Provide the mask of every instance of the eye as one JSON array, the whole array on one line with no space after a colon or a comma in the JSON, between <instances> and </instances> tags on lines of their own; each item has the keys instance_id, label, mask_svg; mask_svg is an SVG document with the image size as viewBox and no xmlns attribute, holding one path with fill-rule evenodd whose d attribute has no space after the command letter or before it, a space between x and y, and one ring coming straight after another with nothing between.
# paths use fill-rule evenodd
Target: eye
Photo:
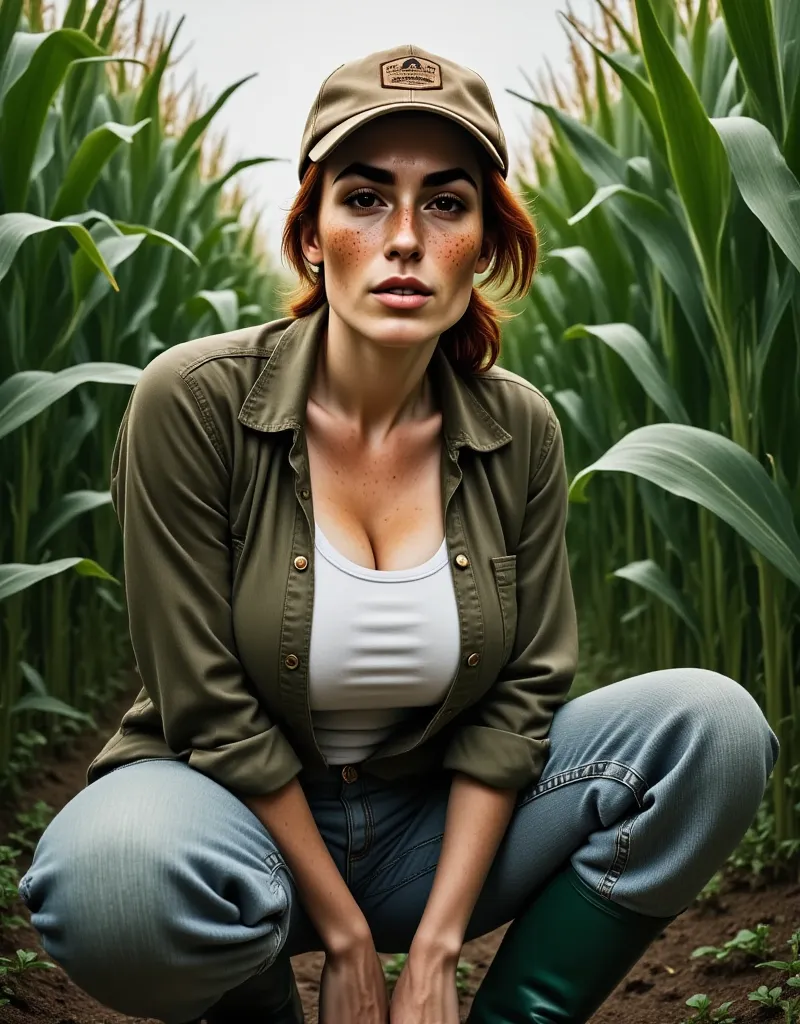
<instances>
[{"instance_id":1,"label":"eye","mask_svg":"<svg viewBox=\"0 0 800 1024\"><path fill-rule=\"evenodd\" d=\"M360 188L345 199L343 204L354 210L360 210L366 212L377 209L373 206L364 206L358 201L368 199L381 199L371 188ZM430 201L434 203L456 203L457 209L453 210L444 210L439 207L436 213L455 214L467 209L466 204L456 196L451 193L444 193Z\"/></svg>"},{"instance_id":2,"label":"eye","mask_svg":"<svg viewBox=\"0 0 800 1024\"><path fill-rule=\"evenodd\" d=\"M432 201L435 203L457 203L459 210L466 210L466 204L462 202L459 198L451 193L446 193L437 197ZM458 210L440 210L439 213L457 213Z\"/></svg>"}]
</instances>

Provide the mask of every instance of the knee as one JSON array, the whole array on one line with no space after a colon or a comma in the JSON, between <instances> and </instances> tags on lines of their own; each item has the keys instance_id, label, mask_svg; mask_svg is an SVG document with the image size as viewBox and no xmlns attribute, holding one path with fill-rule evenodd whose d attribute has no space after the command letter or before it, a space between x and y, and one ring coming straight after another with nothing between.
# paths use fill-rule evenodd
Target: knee
<instances>
[{"instance_id":1,"label":"knee","mask_svg":"<svg viewBox=\"0 0 800 1024\"><path fill-rule=\"evenodd\" d=\"M199 1015L233 984L242 983L278 952L285 938L291 909L291 895L283 873L256 859L245 842L237 860L213 829L206 843L152 806L142 815L131 805L108 806L89 786L53 819L39 842L31 867L19 882L19 893L31 912L31 924L40 935L43 948L81 988L103 1004L129 1016L180 1022Z\"/></svg>"},{"instance_id":2,"label":"knee","mask_svg":"<svg viewBox=\"0 0 800 1024\"><path fill-rule=\"evenodd\" d=\"M711 762L715 771L724 772L734 771L761 781L765 785L774 768L779 752L778 739L756 701L740 683L718 672L697 668L684 668L677 671L673 684L679 694L687 728L698 737L699 748Z\"/></svg>"}]
</instances>

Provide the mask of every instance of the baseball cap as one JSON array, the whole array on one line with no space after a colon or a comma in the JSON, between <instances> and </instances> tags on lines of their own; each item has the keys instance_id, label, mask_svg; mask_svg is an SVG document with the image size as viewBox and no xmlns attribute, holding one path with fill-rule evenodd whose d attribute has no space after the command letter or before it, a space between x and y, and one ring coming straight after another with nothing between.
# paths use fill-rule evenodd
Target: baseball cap
<instances>
[{"instance_id":1,"label":"baseball cap","mask_svg":"<svg viewBox=\"0 0 800 1024\"><path fill-rule=\"evenodd\" d=\"M301 182L308 162L319 162L360 126L380 116L397 111L426 111L441 115L460 125L482 145L505 178L508 172L508 157L506 143L488 87L480 75L468 68L416 46L407 44L376 52L341 65L325 79L308 116L302 139L298 170Z\"/></svg>"}]
</instances>

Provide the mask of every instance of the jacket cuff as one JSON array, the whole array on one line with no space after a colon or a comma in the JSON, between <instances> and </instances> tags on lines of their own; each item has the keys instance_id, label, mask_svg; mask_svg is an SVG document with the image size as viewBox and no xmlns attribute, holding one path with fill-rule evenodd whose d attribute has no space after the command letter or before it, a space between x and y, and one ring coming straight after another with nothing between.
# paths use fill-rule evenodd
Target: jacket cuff
<instances>
[{"instance_id":1,"label":"jacket cuff","mask_svg":"<svg viewBox=\"0 0 800 1024\"><path fill-rule=\"evenodd\" d=\"M276 791L293 779L302 768L302 763L284 735L276 725L263 732L210 750L192 748L188 762L191 767L203 773L230 790L248 796L260 796Z\"/></svg>"},{"instance_id":2,"label":"jacket cuff","mask_svg":"<svg viewBox=\"0 0 800 1024\"><path fill-rule=\"evenodd\" d=\"M544 768L550 744L549 739L534 739L514 733L478 725L467 725L455 733L445 752L443 763L444 768L461 772L495 788L522 790L537 782Z\"/></svg>"}]
</instances>

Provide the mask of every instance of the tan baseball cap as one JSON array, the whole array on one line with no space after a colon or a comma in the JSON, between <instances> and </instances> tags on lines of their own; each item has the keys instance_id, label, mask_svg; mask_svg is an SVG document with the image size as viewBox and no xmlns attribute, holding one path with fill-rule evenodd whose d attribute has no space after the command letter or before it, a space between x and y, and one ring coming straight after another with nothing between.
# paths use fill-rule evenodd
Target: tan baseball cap
<instances>
[{"instance_id":1,"label":"tan baseball cap","mask_svg":"<svg viewBox=\"0 0 800 1024\"><path fill-rule=\"evenodd\" d=\"M377 52L341 65L325 79L309 114L302 139L298 171L301 182L308 162L318 162L325 158L337 145L363 124L387 113L406 110L429 111L450 119L471 133L482 145L505 178L509 170L506 143L488 87L482 77L470 69L409 44Z\"/></svg>"}]
</instances>

